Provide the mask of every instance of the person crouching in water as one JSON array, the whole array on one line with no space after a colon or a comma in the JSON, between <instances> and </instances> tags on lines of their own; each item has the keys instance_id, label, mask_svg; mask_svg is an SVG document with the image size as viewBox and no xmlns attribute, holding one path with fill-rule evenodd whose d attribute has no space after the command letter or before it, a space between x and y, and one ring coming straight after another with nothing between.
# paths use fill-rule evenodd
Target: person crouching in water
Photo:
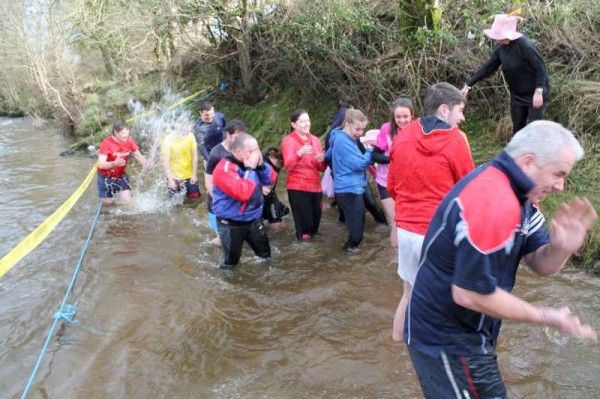
<instances>
[{"instance_id":1,"label":"person crouching in water","mask_svg":"<svg viewBox=\"0 0 600 399\"><path fill-rule=\"evenodd\" d=\"M282 218L289 214L290 210L286 205L279 200L275 190L277 182L276 179L271 186L263 186L264 205L262 219L269 221L269 227L275 229L279 229L283 227ZM283 165L283 157L281 151L277 148L271 146L263 156L264 160L272 167L278 175Z\"/></svg>"},{"instance_id":2,"label":"person crouching in water","mask_svg":"<svg viewBox=\"0 0 600 399\"><path fill-rule=\"evenodd\" d=\"M244 241L248 242L256 255L265 259L270 258L271 252L267 234L261 218L263 211L263 186L270 186L276 180L276 173L268 163L264 162L257 141L250 135L245 133L239 135L234 141L231 147L231 153L220 161L213 172L213 211L217 218L218 230L223 249L224 259L220 266L221 269L233 269L239 262Z\"/></svg>"},{"instance_id":3,"label":"person crouching in water","mask_svg":"<svg viewBox=\"0 0 600 399\"><path fill-rule=\"evenodd\" d=\"M365 154L361 153L356 142L364 133L369 119L359 110L351 109L346 112L344 121L340 129L333 130L330 137L332 168L334 172L334 191L336 202L345 215L345 222L349 230L349 238L342 248L347 251L356 250L363 238L365 219L365 204L363 196L367 183L366 171L371 163L373 148L369 145L365 145Z\"/></svg>"}]
</instances>

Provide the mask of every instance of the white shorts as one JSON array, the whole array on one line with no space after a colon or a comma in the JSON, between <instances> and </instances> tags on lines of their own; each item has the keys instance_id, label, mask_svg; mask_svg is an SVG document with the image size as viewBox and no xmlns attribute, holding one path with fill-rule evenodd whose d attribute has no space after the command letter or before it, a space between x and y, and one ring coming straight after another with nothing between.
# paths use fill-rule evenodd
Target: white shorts
<instances>
[{"instance_id":1,"label":"white shorts","mask_svg":"<svg viewBox=\"0 0 600 399\"><path fill-rule=\"evenodd\" d=\"M422 235L408 231L398 227L397 229L398 249L398 274L402 280L406 281L412 286L414 285L420 258L422 246L424 239L424 235Z\"/></svg>"}]
</instances>

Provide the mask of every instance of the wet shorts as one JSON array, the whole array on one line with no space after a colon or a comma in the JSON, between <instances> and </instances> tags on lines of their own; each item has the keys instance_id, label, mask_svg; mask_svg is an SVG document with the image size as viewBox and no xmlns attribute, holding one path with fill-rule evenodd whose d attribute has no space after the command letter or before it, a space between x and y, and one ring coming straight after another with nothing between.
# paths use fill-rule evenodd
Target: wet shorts
<instances>
[{"instance_id":1,"label":"wet shorts","mask_svg":"<svg viewBox=\"0 0 600 399\"><path fill-rule=\"evenodd\" d=\"M398 227L397 229L398 247L398 273L401 278L412 286L413 286L415 280L420 258L424 237L423 235L411 232Z\"/></svg>"},{"instance_id":2,"label":"wet shorts","mask_svg":"<svg viewBox=\"0 0 600 399\"><path fill-rule=\"evenodd\" d=\"M185 191L187 198L192 198L199 197L200 193L198 183L192 184L190 182L190 178L185 180L175 180L176 188L174 189L169 188L169 194L174 195L180 192Z\"/></svg>"},{"instance_id":3,"label":"wet shorts","mask_svg":"<svg viewBox=\"0 0 600 399\"><path fill-rule=\"evenodd\" d=\"M121 191L132 190L128 181L128 175L126 174L121 178L114 178L108 177L102 174L98 173L97 176L97 182L99 197L102 198L112 198Z\"/></svg>"},{"instance_id":4,"label":"wet shorts","mask_svg":"<svg viewBox=\"0 0 600 399\"><path fill-rule=\"evenodd\" d=\"M474 399L478 398L493 399L507 399L507 393L498 365L496 355L453 355L442 352L439 356L433 357L417 350L409 344L408 349L424 395L425 399Z\"/></svg>"},{"instance_id":5,"label":"wet shorts","mask_svg":"<svg viewBox=\"0 0 600 399\"><path fill-rule=\"evenodd\" d=\"M391 197L388 191L387 192L387 188L379 184L377 184L377 187L379 195L380 200L391 198Z\"/></svg>"}]
</instances>

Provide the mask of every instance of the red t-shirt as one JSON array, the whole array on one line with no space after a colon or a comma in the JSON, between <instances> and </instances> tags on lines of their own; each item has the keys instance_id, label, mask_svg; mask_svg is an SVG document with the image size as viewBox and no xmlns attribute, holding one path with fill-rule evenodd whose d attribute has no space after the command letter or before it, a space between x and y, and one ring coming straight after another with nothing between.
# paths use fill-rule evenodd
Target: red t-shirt
<instances>
[{"instance_id":1,"label":"red t-shirt","mask_svg":"<svg viewBox=\"0 0 600 399\"><path fill-rule=\"evenodd\" d=\"M134 140L129 137L124 143L117 142L112 135L103 140L100 146L99 153L107 156L107 160L109 163L118 159L124 159L127 163L130 154L138 151L138 147ZM99 173L105 176L113 178L122 178L125 174L126 165L121 166L115 166L109 169L102 169L98 168Z\"/></svg>"}]
</instances>

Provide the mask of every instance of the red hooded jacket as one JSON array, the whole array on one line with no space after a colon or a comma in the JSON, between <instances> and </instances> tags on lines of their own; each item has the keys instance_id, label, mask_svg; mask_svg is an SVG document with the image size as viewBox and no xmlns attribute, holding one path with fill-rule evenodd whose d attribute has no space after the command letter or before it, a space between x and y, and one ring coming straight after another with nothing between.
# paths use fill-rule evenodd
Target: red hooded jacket
<instances>
[{"instance_id":1,"label":"red hooded jacket","mask_svg":"<svg viewBox=\"0 0 600 399\"><path fill-rule=\"evenodd\" d=\"M388 175L387 190L395 202L395 220L398 227L421 235L425 234L435 210L441 201L450 190L461 178L475 168L466 135L456 127L451 127L437 117L419 118L412 122L398 133L393 141L390 153L390 167Z\"/></svg>"}]
</instances>

